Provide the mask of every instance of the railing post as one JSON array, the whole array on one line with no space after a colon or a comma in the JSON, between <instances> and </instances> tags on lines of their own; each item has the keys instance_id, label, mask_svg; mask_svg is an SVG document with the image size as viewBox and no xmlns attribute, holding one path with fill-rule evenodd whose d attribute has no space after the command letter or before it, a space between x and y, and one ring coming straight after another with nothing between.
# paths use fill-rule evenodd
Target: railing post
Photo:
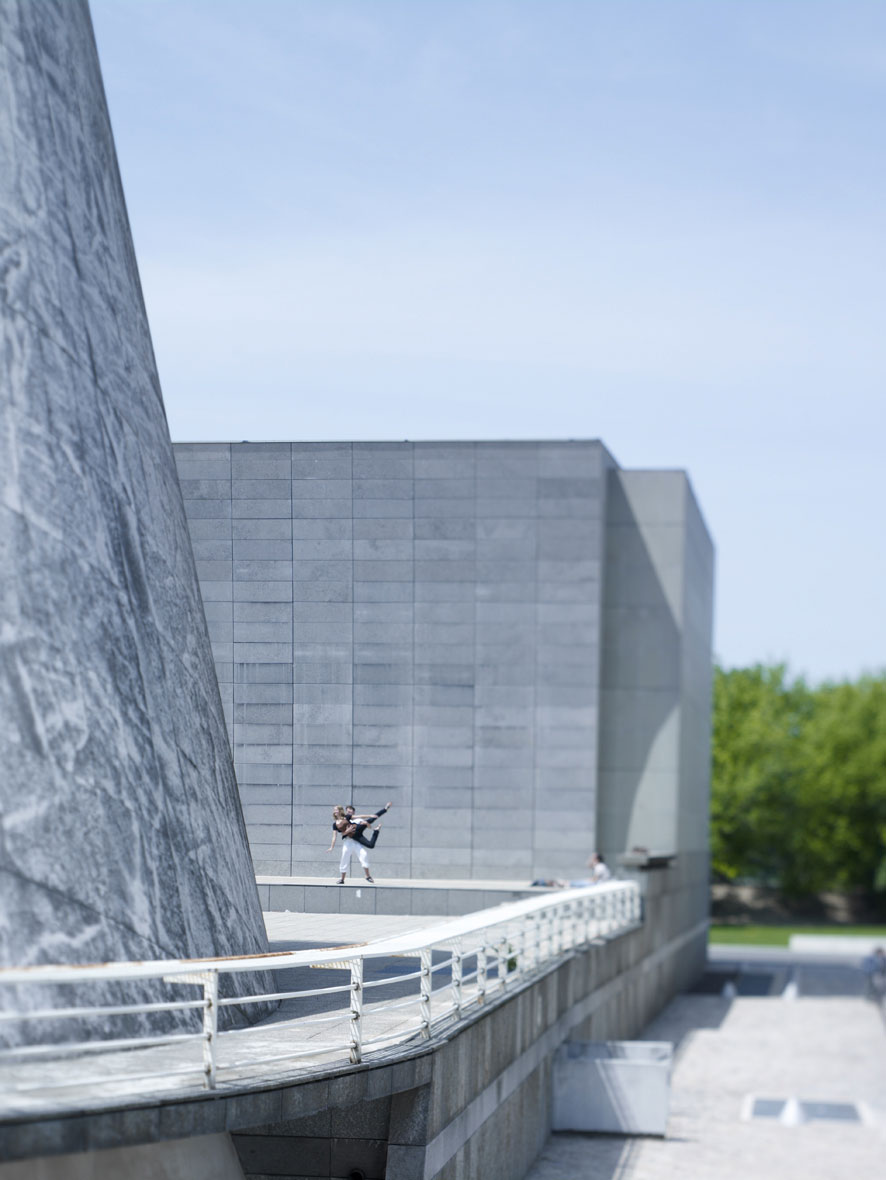
<instances>
[{"instance_id":1,"label":"railing post","mask_svg":"<svg viewBox=\"0 0 886 1180\"><path fill-rule=\"evenodd\" d=\"M462 949L460 938L453 943L451 959L451 980L453 1005L455 1009L456 1018L460 1019L462 1015L463 994L462 987L463 974L462 965Z\"/></svg>"},{"instance_id":2,"label":"railing post","mask_svg":"<svg viewBox=\"0 0 886 1180\"><path fill-rule=\"evenodd\" d=\"M351 980L350 989L351 1007L350 1030L350 1063L359 1064L362 1059L363 971L363 958L351 961Z\"/></svg>"},{"instance_id":3,"label":"railing post","mask_svg":"<svg viewBox=\"0 0 886 1180\"><path fill-rule=\"evenodd\" d=\"M430 1039L431 1012L432 968L432 953L430 947L424 947L420 953L420 1034L423 1039Z\"/></svg>"},{"instance_id":4,"label":"railing post","mask_svg":"<svg viewBox=\"0 0 886 1180\"><path fill-rule=\"evenodd\" d=\"M487 986L487 949L485 943L478 948L476 953L477 959L477 994L478 1004L482 1005L485 1001Z\"/></svg>"},{"instance_id":5,"label":"railing post","mask_svg":"<svg viewBox=\"0 0 886 1180\"><path fill-rule=\"evenodd\" d=\"M216 1089L216 1044L218 1024L218 970L210 970L204 974L203 989L205 1006L203 1012L203 1039L202 1044L203 1052L204 1086L208 1089Z\"/></svg>"},{"instance_id":6,"label":"railing post","mask_svg":"<svg viewBox=\"0 0 886 1180\"><path fill-rule=\"evenodd\" d=\"M504 991L506 988L507 966L507 955L508 947L507 938L503 937L497 945L497 959L500 990Z\"/></svg>"}]
</instances>

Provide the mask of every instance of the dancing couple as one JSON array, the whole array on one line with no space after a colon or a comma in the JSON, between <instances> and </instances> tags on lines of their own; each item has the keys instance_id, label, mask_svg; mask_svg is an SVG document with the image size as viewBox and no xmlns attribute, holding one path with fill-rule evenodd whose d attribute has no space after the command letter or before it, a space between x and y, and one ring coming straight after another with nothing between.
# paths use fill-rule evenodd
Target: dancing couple
<instances>
[{"instance_id":1,"label":"dancing couple","mask_svg":"<svg viewBox=\"0 0 886 1180\"><path fill-rule=\"evenodd\" d=\"M368 851L375 847L381 828L370 828L393 805L390 801L373 815L356 815L353 805L344 806L338 805L333 808L332 840L327 851L332 852L338 835L342 835L342 847L338 885L344 885L353 852L356 851L367 881L374 884L370 871ZM368 827L371 831L371 836L365 835Z\"/></svg>"}]
</instances>

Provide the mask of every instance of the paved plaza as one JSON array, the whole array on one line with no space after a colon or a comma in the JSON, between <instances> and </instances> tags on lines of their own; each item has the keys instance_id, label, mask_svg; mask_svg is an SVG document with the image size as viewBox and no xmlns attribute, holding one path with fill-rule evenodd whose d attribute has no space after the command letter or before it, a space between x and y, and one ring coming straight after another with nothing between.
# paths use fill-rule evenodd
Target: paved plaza
<instances>
[{"instance_id":1,"label":"paved plaza","mask_svg":"<svg viewBox=\"0 0 886 1180\"><path fill-rule=\"evenodd\" d=\"M830 1180L881 1180L886 1174L886 1033L879 1009L863 998L863 979L856 960L817 960L782 952L742 950L740 960L732 948L712 948L709 973L697 993L678 996L644 1032L644 1039L676 1042L668 1137L664 1138L555 1134L526 1180ZM772 1117L747 1119L754 1098L805 1102L807 1114L840 1113L842 1118L816 1118L790 1126ZM847 1104L856 1104L859 1121L847 1121ZM781 1109L789 1117L795 1108Z\"/></svg>"}]
</instances>

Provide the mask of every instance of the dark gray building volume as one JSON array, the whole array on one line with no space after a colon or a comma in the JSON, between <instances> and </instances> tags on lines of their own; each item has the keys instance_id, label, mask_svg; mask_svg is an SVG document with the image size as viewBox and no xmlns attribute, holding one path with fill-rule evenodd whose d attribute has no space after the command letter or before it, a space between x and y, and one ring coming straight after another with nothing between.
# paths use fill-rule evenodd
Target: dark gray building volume
<instances>
[{"instance_id":1,"label":"dark gray building volume","mask_svg":"<svg viewBox=\"0 0 886 1180\"><path fill-rule=\"evenodd\" d=\"M327 853L331 804L353 798L360 811L394 799L375 857L385 877L500 878L577 877L595 845L611 855L636 846L681 853L683 873L700 885L706 871L713 555L711 542L684 472L622 470L599 441L177 444L175 451L254 860L259 874L333 876L336 862Z\"/></svg>"},{"instance_id":2,"label":"dark gray building volume","mask_svg":"<svg viewBox=\"0 0 886 1180\"><path fill-rule=\"evenodd\" d=\"M148 330L86 0L4 2L0 4L0 963L74 962L259 952L266 943L187 529Z\"/></svg>"}]
</instances>

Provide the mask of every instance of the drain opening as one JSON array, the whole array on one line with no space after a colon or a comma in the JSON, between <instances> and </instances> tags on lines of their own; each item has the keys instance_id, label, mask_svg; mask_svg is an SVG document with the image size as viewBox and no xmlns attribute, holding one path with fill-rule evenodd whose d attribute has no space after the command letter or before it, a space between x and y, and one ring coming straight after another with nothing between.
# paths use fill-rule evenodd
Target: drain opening
<instances>
[{"instance_id":1,"label":"drain opening","mask_svg":"<svg viewBox=\"0 0 886 1180\"><path fill-rule=\"evenodd\" d=\"M781 1117L784 1111L786 1104L786 1100L768 1099L759 1098L754 1101L752 1110L751 1117L755 1119L768 1118L773 1118L777 1119Z\"/></svg>"},{"instance_id":2,"label":"drain opening","mask_svg":"<svg viewBox=\"0 0 886 1180\"><path fill-rule=\"evenodd\" d=\"M814 1120L826 1120L860 1122L861 1120L859 1112L855 1104L848 1103L811 1102L800 1101L800 1108L801 1115L805 1121Z\"/></svg>"},{"instance_id":3,"label":"drain opening","mask_svg":"<svg viewBox=\"0 0 886 1180\"><path fill-rule=\"evenodd\" d=\"M799 1100L794 1097L783 1099L754 1097L744 1105L744 1118L779 1121L786 1125L795 1125L818 1121L833 1121L845 1123L860 1123L864 1121L856 1103Z\"/></svg>"}]
</instances>

